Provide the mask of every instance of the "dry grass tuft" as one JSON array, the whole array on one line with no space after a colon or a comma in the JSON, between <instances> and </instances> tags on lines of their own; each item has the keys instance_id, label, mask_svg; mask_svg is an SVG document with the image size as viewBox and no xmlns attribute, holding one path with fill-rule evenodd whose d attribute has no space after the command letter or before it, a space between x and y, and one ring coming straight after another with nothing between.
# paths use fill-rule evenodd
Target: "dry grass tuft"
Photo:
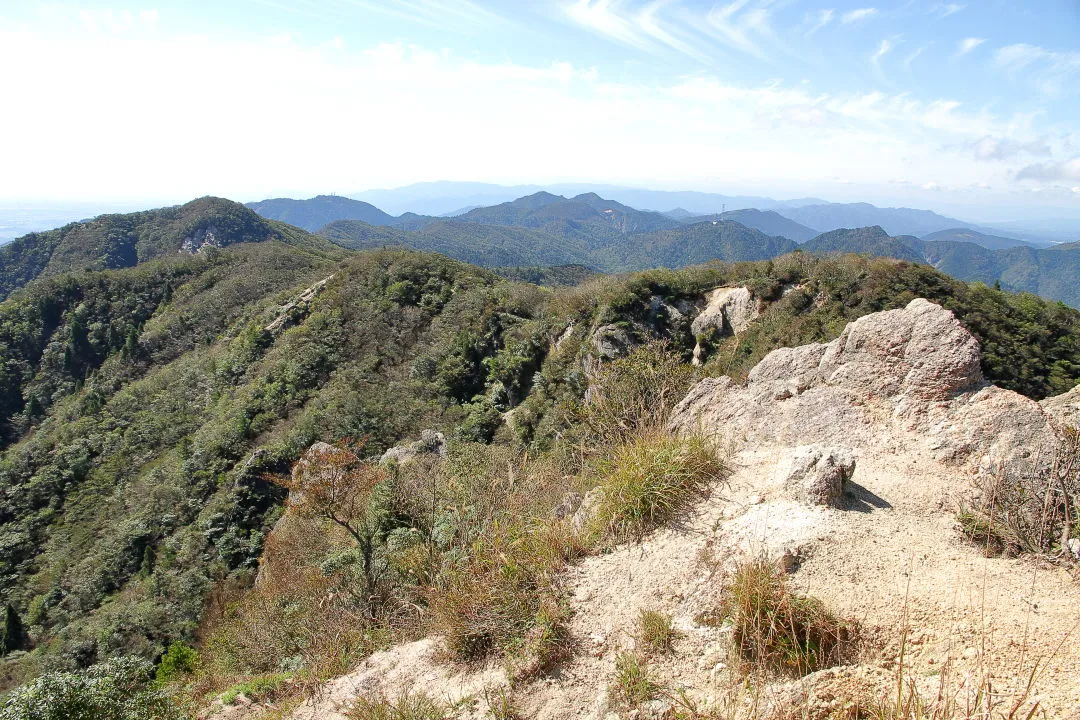
<instances>
[{"instance_id":1,"label":"dry grass tuft","mask_svg":"<svg viewBox=\"0 0 1080 720\"><path fill-rule=\"evenodd\" d=\"M648 610L642 610L637 621L637 630L635 637L639 650L646 654L666 654L673 651L675 642L679 635L673 626L671 617L660 612Z\"/></svg>"},{"instance_id":2,"label":"dry grass tuft","mask_svg":"<svg viewBox=\"0 0 1080 720\"><path fill-rule=\"evenodd\" d=\"M630 710L637 708L649 701L660 697L664 691L664 687L653 681L649 676L647 659L642 655L623 652L616 657L615 675L608 692L617 706Z\"/></svg>"},{"instance_id":3,"label":"dry grass tuft","mask_svg":"<svg viewBox=\"0 0 1080 720\"><path fill-rule=\"evenodd\" d=\"M785 576L767 559L761 558L744 563L738 567L725 592L722 613L732 623L734 651L745 662L744 671L768 672L799 676L841 663L852 649L855 630L854 623L835 617L816 599L799 596L790 590Z\"/></svg>"},{"instance_id":4,"label":"dry grass tuft","mask_svg":"<svg viewBox=\"0 0 1080 720\"><path fill-rule=\"evenodd\" d=\"M393 700L381 695L373 698L361 697L347 710L346 715L350 720L444 720L447 716L450 708L423 693L412 693L407 690Z\"/></svg>"},{"instance_id":5,"label":"dry grass tuft","mask_svg":"<svg viewBox=\"0 0 1080 720\"><path fill-rule=\"evenodd\" d=\"M638 539L653 529L685 518L697 503L707 498L716 483L725 481L731 470L721 457L713 441L701 435L676 436L664 431L651 431L633 438L613 450L611 458L598 464L596 471L603 479L601 485L603 492L594 521L595 528L616 540Z\"/></svg>"}]
</instances>

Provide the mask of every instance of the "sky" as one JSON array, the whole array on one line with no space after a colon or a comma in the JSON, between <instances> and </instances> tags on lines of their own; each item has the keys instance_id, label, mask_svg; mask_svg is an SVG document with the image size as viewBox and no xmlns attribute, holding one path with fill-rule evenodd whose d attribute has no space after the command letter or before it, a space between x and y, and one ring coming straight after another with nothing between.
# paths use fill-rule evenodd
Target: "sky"
<instances>
[{"instance_id":1,"label":"sky","mask_svg":"<svg viewBox=\"0 0 1080 720\"><path fill-rule=\"evenodd\" d=\"M0 4L0 202L174 203L209 194L246 201L275 196L307 197L438 180L466 180L507 184L584 182L794 198L808 196L973 212L1003 220L1034 212L1080 217L1080 0L894 0L727 0L704 2L693 0L254 0L40 3L6 0Z\"/></svg>"}]
</instances>

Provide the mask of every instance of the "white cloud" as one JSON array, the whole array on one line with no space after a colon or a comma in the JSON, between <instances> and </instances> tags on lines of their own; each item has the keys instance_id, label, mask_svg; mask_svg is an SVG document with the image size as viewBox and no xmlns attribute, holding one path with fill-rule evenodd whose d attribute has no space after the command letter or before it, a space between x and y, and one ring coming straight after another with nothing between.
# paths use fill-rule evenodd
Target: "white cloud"
<instances>
[{"instance_id":1,"label":"white cloud","mask_svg":"<svg viewBox=\"0 0 1080 720\"><path fill-rule=\"evenodd\" d=\"M810 37L833 21L835 13L834 9L823 9L818 12L815 19L810 20L811 26L805 36Z\"/></svg>"},{"instance_id":2,"label":"white cloud","mask_svg":"<svg viewBox=\"0 0 1080 720\"><path fill-rule=\"evenodd\" d=\"M924 183L919 187L923 190L930 191L939 191L943 188L936 182L929 182Z\"/></svg>"},{"instance_id":3,"label":"white cloud","mask_svg":"<svg viewBox=\"0 0 1080 720\"><path fill-rule=\"evenodd\" d=\"M872 7L856 9L845 13L841 16L841 22L844 24L849 24L865 20L877 14L877 9Z\"/></svg>"},{"instance_id":4,"label":"white cloud","mask_svg":"<svg viewBox=\"0 0 1080 720\"><path fill-rule=\"evenodd\" d=\"M828 95L801 84L742 85L703 75L654 86L616 81L597 71L564 63L540 66L467 60L451 53L392 43L359 49L331 41L307 45L289 37L228 39L172 33L159 29L114 32L109 26L66 33L0 32L0 67L21 67L20 72L0 74L0 96L19 100L0 115L0 137L21 139L5 147L0 197L74 199L164 198L175 202L210 193L247 200L282 193L344 192L428 180L464 178L494 182L585 180L664 186L787 184L803 189L841 177L860 187L898 177L959 188L979 181L1010 182L1004 162L974 159L971 145L988 136L1027 143L1040 137L1028 129L1029 119L968 110L953 100L920 101L908 95L877 92Z\"/></svg>"},{"instance_id":5,"label":"white cloud","mask_svg":"<svg viewBox=\"0 0 1080 720\"><path fill-rule=\"evenodd\" d=\"M931 9L931 13L935 14L940 18L948 17L965 9L968 6L961 4L950 3L946 4L936 4Z\"/></svg>"},{"instance_id":6,"label":"white cloud","mask_svg":"<svg viewBox=\"0 0 1080 720\"><path fill-rule=\"evenodd\" d=\"M1017 180L1056 181L1075 181L1080 180L1080 156L1064 162L1028 165L1016 173Z\"/></svg>"},{"instance_id":7,"label":"white cloud","mask_svg":"<svg viewBox=\"0 0 1080 720\"><path fill-rule=\"evenodd\" d=\"M1018 78L1028 70L1033 70L1028 77L1038 91L1049 96L1057 96L1068 88L1073 87L1080 78L1080 51L1052 51L1041 47L1023 43L1001 47L994 53L994 64L1010 73L1014 78Z\"/></svg>"},{"instance_id":8,"label":"white cloud","mask_svg":"<svg viewBox=\"0 0 1080 720\"><path fill-rule=\"evenodd\" d=\"M964 39L958 44L957 55L960 56L968 54L980 45L985 42L985 38L968 37Z\"/></svg>"},{"instance_id":9,"label":"white cloud","mask_svg":"<svg viewBox=\"0 0 1080 720\"><path fill-rule=\"evenodd\" d=\"M894 47L894 41L888 38L884 38L881 42L875 52L871 57L871 62L878 66L881 59L883 59L887 54L891 52Z\"/></svg>"}]
</instances>

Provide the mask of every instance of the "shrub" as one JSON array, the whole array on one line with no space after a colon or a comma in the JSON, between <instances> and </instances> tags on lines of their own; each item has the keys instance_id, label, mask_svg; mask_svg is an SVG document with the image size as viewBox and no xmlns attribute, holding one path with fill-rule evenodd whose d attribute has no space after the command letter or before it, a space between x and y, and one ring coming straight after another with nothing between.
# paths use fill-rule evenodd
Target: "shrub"
<instances>
[{"instance_id":1,"label":"shrub","mask_svg":"<svg viewBox=\"0 0 1080 720\"><path fill-rule=\"evenodd\" d=\"M639 347L625 357L614 360L600 371L589 388L589 402L581 409L580 418L594 441L612 444L625 441L641 432L664 427L669 413L674 404L684 397L691 381L693 370L665 341L654 341Z\"/></svg>"},{"instance_id":2,"label":"shrub","mask_svg":"<svg viewBox=\"0 0 1080 720\"><path fill-rule=\"evenodd\" d=\"M156 680L161 683L167 683L182 675L192 673L198 665L198 651L179 642L173 642L159 662L156 672Z\"/></svg>"},{"instance_id":3,"label":"shrub","mask_svg":"<svg viewBox=\"0 0 1080 720\"><path fill-rule=\"evenodd\" d=\"M671 617L660 612L649 610L642 610L637 621L637 632L635 636L639 649L647 654L662 654L671 652L680 633L674 629Z\"/></svg>"},{"instance_id":4,"label":"shrub","mask_svg":"<svg viewBox=\"0 0 1080 720\"><path fill-rule=\"evenodd\" d=\"M528 668L525 675L543 671L563 656L567 637L565 623L568 615L556 575L566 559L565 548L544 524L510 520L498 520L489 527L484 537L475 542L464 562L449 572L430 597L431 611L435 627L444 637L448 650L459 659L469 661L482 659L497 650L517 655Z\"/></svg>"},{"instance_id":5,"label":"shrub","mask_svg":"<svg viewBox=\"0 0 1080 720\"><path fill-rule=\"evenodd\" d=\"M601 476L603 493L594 521L596 528L617 540L639 538L647 532L666 523L679 520L690 512L695 502L707 498L714 484L726 480L730 473L729 467L719 456L714 443L703 435L676 436L664 431L654 431L634 438L615 449L611 458L597 463L595 472Z\"/></svg>"},{"instance_id":6,"label":"shrub","mask_svg":"<svg viewBox=\"0 0 1080 720\"><path fill-rule=\"evenodd\" d=\"M221 702L225 705L232 705L241 695L253 702L261 702L276 699L281 693L283 688L290 679L290 675L280 673L256 677L233 686L224 692L221 696Z\"/></svg>"},{"instance_id":7,"label":"shrub","mask_svg":"<svg viewBox=\"0 0 1080 720\"><path fill-rule=\"evenodd\" d=\"M841 663L850 650L855 630L853 623L835 617L818 600L797 595L789 589L786 578L770 560L761 558L740 564L725 592L721 612L732 624L732 637L735 653L745 661L744 670L769 671L800 676Z\"/></svg>"},{"instance_id":8,"label":"shrub","mask_svg":"<svg viewBox=\"0 0 1080 720\"><path fill-rule=\"evenodd\" d=\"M1063 439L1046 462L1037 455L1030 466L1000 467L982 478L978 502L967 504L960 509L957 518L966 537L983 548L987 555L1023 553L1044 554L1059 551L1066 557L1069 540L1080 532L1080 435L1075 429L1066 428Z\"/></svg>"},{"instance_id":9,"label":"shrub","mask_svg":"<svg viewBox=\"0 0 1080 720\"><path fill-rule=\"evenodd\" d=\"M609 693L617 705L626 709L634 709L649 701L657 698L664 688L649 677L647 660L643 656L623 652L616 657L615 676L609 689Z\"/></svg>"},{"instance_id":10,"label":"shrub","mask_svg":"<svg viewBox=\"0 0 1080 720\"><path fill-rule=\"evenodd\" d=\"M0 720L160 720L179 719L180 715L164 693L154 688L152 681L153 665L139 658L126 657L113 659L77 673L50 672L42 675L12 692L0 708Z\"/></svg>"}]
</instances>

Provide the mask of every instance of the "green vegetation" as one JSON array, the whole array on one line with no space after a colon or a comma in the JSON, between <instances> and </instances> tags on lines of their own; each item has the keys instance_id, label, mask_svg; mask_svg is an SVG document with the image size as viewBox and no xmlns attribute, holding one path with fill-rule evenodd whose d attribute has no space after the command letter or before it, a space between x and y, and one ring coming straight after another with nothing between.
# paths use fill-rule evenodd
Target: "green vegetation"
<instances>
[{"instance_id":1,"label":"green vegetation","mask_svg":"<svg viewBox=\"0 0 1080 720\"><path fill-rule=\"evenodd\" d=\"M663 431L669 410L704 373L740 376L774 347L830 340L852 319L925 296L950 308L981 340L987 378L1037 398L1068 389L1080 379L1079 314L1059 304L956 282L925 266L894 261L795 253L774 259L591 278L572 286L544 290L439 256L402 250L350 251L261 219L273 237L236 231L241 242L177 253L177 235L138 234L136 268L71 272L38 278L0 304L0 451L0 596L5 604L3 682L6 689L52 672L77 673L108 659L133 655L159 664L159 678L199 698L257 678L287 676L285 695L346 669L387 644L438 631L459 659L501 658L516 679L549 672L567 654L568 605L558 578L567 561L680 519L728 473L710 438L674 438ZM703 337L705 366L692 368L690 320L663 309L697 303L710 288L745 283L763 304L763 316L737 338ZM380 466L378 455L428 427L446 434L445 455ZM625 338L625 353L615 361L598 359L594 336L602 327ZM309 472L289 473L298 459L316 440L335 444Z\"/></svg>"},{"instance_id":2,"label":"green vegetation","mask_svg":"<svg viewBox=\"0 0 1080 720\"><path fill-rule=\"evenodd\" d=\"M748 673L765 671L800 676L842 663L850 651L855 631L853 623L834 617L818 600L794 594L787 585L786 576L771 562L765 559L756 559L741 564L735 571L725 591L721 612L732 624L732 639L735 655L745 660L744 671Z\"/></svg>"},{"instance_id":3,"label":"green vegetation","mask_svg":"<svg viewBox=\"0 0 1080 720\"><path fill-rule=\"evenodd\" d=\"M637 708L649 701L658 698L665 689L649 677L648 660L644 656L623 652L616 657L615 674L609 693L617 706L630 710Z\"/></svg>"},{"instance_id":4,"label":"green vegetation","mask_svg":"<svg viewBox=\"0 0 1080 720\"><path fill-rule=\"evenodd\" d=\"M152 684L153 666L144 660L133 658L115 658L82 671L72 673L60 672L45 673L9 694L0 707L0 720L167 720L181 717L173 708L167 695Z\"/></svg>"},{"instance_id":5,"label":"green vegetation","mask_svg":"<svg viewBox=\"0 0 1080 720\"><path fill-rule=\"evenodd\" d=\"M665 654L673 651L674 645L679 636L679 632L674 629L671 617L657 611L643 609L639 615L637 623L637 632L635 636L639 649L646 654Z\"/></svg>"},{"instance_id":6,"label":"green vegetation","mask_svg":"<svg viewBox=\"0 0 1080 720\"><path fill-rule=\"evenodd\" d=\"M659 430L632 439L615 449L610 458L599 462L595 471L598 476L604 478L600 486L602 493L595 518L595 524L613 538L622 540L639 537L656 528L683 519L697 503L706 498L716 484L724 482L731 471L720 457L713 441L700 435L678 437Z\"/></svg>"}]
</instances>

